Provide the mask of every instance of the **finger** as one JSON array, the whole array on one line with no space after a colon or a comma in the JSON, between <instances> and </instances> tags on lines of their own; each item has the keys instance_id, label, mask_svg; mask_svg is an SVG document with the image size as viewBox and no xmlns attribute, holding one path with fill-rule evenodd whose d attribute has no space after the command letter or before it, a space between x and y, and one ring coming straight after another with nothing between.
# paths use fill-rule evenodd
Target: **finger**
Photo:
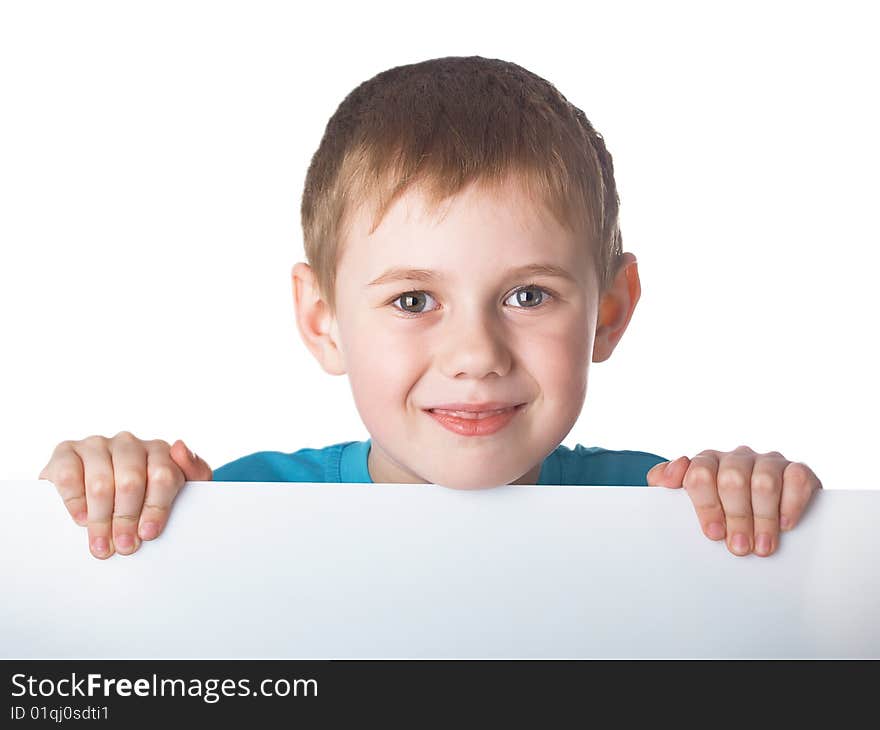
<instances>
[{"instance_id":1,"label":"finger","mask_svg":"<svg viewBox=\"0 0 880 730\"><path fill-rule=\"evenodd\" d=\"M137 550L140 544L137 533L137 527L145 496L147 476L146 471L146 452L142 441L129 432L123 431L116 435L110 443L110 449L113 467L115 488L112 521L112 533L114 546L117 552L124 555L130 554Z\"/></svg>"},{"instance_id":2,"label":"finger","mask_svg":"<svg viewBox=\"0 0 880 730\"><path fill-rule=\"evenodd\" d=\"M735 450L721 455L717 476L717 484L718 492L726 518L726 527L728 539L728 549L733 553L740 556L748 554L754 549L754 530L753 509L751 499L751 481L756 453L747 447L740 447Z\"/></svg>"},{"instance_id":3,"label":"finger","mask_svg":"<svg viewBox=\"0 0 880 730\"><path fill-rule=\"evenodd\" d=\"M648 486L662 486L670 488L681 488L683 478L689 466L690 461L686 455L670 462L661 462L655 465L647 472L646 479Z\"/></svg>"},{"instance_id":4,"label":"finger","mask_svg":"<svg viewBox=\"0 0 880 730\"><path fill-rule=\"evenodd\" d=\"M780 505L780 524L783 531L787 531L793 528L798 522L807 505L815 492L822 488L821 482L809 466L801 462L790 462L785 468L783 475L783 481Z\"/></svg>"},{"instance_id":5,"label":"finger","mask_svg":"<svg viewBox=\"0 0 880 730\"><path fill-rule=\"evenodd\" d=\"M141 539L148 540L156 538L162 531L167 523L173 501L186 481L184 474L171 457L169 444L161 440L145 441L147 452L147 485L145 499L138 529Z\"/></svg>"},{"instance_id":6,"label":"finger","mask_svg":"<svg viewBox=\"0 0 880 730\"><path fill-rule=\"evenodd\" d=\"M187 481L211 481L213 477L213 472L207 463L196 454L189 449L182 440L178 440L172 446L170 451L171 457L184 474Z\"/></svg>"},{"instance_id":7,"label":"finger","mask_svg":"<svg viewBox=\"0 0 880 730\"><path fill-rule=\"evenodd\" d=\"M76 523L84 527L87 523L87 505L85 493L83 465L79 456L73 448L73 441L64 441L57 445L49 462L40 474L39 479L47 479L53 483L61 497L69 513Z\"/></svg>"},{"instance_id":8,"label":"finger","mask_svg":"<svg viewBox=\"0 0 880 730\"><path fill-rule=\"evenodd\" d=\"M111 520L113 511L115 486L112 462L108 446L109 440L101 436L94 436L75 443L73 447L80 458L83 466L88 518L88 533L91 552L96 557L104 559L110 556L113 551L111 535Z\"/></svg>"},{"instance_id":9,"label":"finger","mask_svg":"<svg viewBox=\"0 0 880 730\"><path fill-rule=\"evenodd\" d=\"M783 487L783 473L788 462L778 451L760 455L756 458L751 477L751 497L754 525L755 551L758 555L769 556L778 546L780 500Z\"/></svg>"},{"instance_id":10,"label":"finger","mask_svg":"<svg viewBox=\"0 0 880 730\"><path fill-rule=\"evenodd\" d=\"M717 491L716 480L720 452L708 450L702 452L690 460L690 465L683 479L683 484L693 504L704 534L712 540L723 539L726 533L725 526L725 514Z\"/></svg>"}]
</instances>

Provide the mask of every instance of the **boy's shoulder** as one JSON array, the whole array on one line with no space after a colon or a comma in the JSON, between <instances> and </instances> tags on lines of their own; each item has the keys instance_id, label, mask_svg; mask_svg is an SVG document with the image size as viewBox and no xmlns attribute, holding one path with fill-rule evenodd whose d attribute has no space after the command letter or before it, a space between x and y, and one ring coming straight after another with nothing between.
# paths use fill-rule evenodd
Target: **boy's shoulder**
<instances>
[{"instance_id":1,"label":"boy's shoulder","mask_svg":"<svg viewBox=\"0 0 880 730\"><path fill-rule=\"evenodd\" d=\"M213 470L213 481L264 482L338 482L354 483L371 481L366 465L369 441L347 441L320 448L305 448L289 453L277 451L261 451L237 459Z\"/></svg>"},{"instance_id":2,"label":"boy's shoulder","mask_svg":"<svg viewBox=\"0 0 880 730\"><path fill-rule=\"evenodd\" d=\"M648 452L632 450L613 450L600 447L588 447L578 444L572 449L560 444L543 462L538 484L618 486L647 486L647 473L654 465L667 461L664 457Z\"/></svg>"}]
</instances>

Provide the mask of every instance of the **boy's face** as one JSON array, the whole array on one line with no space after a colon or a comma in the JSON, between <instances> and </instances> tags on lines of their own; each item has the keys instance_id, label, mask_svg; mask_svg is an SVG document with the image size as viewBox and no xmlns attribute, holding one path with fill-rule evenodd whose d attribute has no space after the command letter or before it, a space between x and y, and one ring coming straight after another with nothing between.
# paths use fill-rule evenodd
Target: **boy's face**
<instances>
[{"instance_id":1,"label":"boy's face","mask_svg":"<svg viewBox=\"0 0 880 730\"><path fill-rule=\"evenodd\" d=\"M472 186L446 205L443 221L428 216L418 189L412 187L389 210L376 232L369 236L369 215L362 209L354 218L337 267L335 317L313 296L297 293L298 323L305 340L329 373L348 373L357 409L373 441L368 464L373 482L434 483L456 488L482 488L511 483L535 484L543 460L567 436L577 419L585 399L590 359L605 360L627 324L639 292L625 313L617 312L600 348L593 349L600 303L597 274L586 246L529 201L519 188L509 183L503 196ZM485 404L489 402L518 407L505 417L485 421L441 419L428 411L450 404ZM539 264L557 268L562 274L515 271ZM434 271L430 281L390 271ZM311 275L304 263L294 267L295 291L298 266L301 278Z\"/></svg>"}]
</instances>

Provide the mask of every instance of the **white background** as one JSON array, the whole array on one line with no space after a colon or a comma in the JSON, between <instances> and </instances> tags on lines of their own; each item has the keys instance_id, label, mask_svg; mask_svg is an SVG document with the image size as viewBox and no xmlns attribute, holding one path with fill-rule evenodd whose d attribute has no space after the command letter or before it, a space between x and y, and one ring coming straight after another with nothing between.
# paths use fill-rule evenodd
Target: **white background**
<instances>
[{"instance_id":1,"label":"white background","mask_svg":"<svg viewBox=\"0 0 880 730\"><path fill-rule=\"evenodd\" d=\"M878 117L876 71L880 63L869 3L696 3L445 2L433 8L405 3L326 3L176 2L4 2L0 7L0 424L0 479L35 479L58 441L128 430L143 438L183 439L214 467L257 450L291 451L369 437L357 414L346 378L324 374L299 338L294 318L289 269L303 256L299 209L305 172L331 114L355 85L390 67L446 55L479 55L514 61L549 80L594 123L614 156L625 250L637 254L644 293L628 330L610 361L592 366L585 410L564 443L650 451L672 458L710 448L730 450L742 443L810 464L828 488L880 488L872 463L878 406L876 329Z\"/></svg>"}]
</instances>

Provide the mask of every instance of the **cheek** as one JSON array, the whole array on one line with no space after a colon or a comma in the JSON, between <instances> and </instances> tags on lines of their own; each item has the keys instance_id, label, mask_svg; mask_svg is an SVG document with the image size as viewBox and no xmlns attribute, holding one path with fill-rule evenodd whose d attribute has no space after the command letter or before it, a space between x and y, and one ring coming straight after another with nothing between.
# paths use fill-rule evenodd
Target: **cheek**
<instances>
[{"instance_id":1,"label":"cheek","mask_svg":"<svg viewBox=\"0 0 880 730\"><path fill-rule=\"evenodd\" d=\"M413 347L413 335L406 332L405 328L379 327L364 321L354 323L346 337L346 359L347 371L358 411L368 428L373 420L387 420L389 404L402 404L419 376L424 370L424 364L420 358L425 348Z\"/></svg>"},{"instance_id":2,"label":"cheek","mask_svg":"<svg viewBox=\"0 0 880 730\"><path fill-rule=\"evenodd\" d=\"M588 370L592 348L592 335L584 320L578 318L530 340L524 344L523 356L526 362L526 367L539 384L545 400L567 413L570 408L579 409L583 402L586 392Z\"/></svg>"},{"instance_id":3,"label":"cheek","mask_svg":"<svg viewBox=\"0 0 880 730\"><path fill-rule=\"evenodd\" d=\"M593 334L587 324L587 320L582 316L573 316L548 323L543 327L524 331L520 338L520 349L523 357L528 359L531 368L539 368L544 372L556 373L562 378L568 373L580 372L590 362Z\"/></svg>"}]
</instances>

